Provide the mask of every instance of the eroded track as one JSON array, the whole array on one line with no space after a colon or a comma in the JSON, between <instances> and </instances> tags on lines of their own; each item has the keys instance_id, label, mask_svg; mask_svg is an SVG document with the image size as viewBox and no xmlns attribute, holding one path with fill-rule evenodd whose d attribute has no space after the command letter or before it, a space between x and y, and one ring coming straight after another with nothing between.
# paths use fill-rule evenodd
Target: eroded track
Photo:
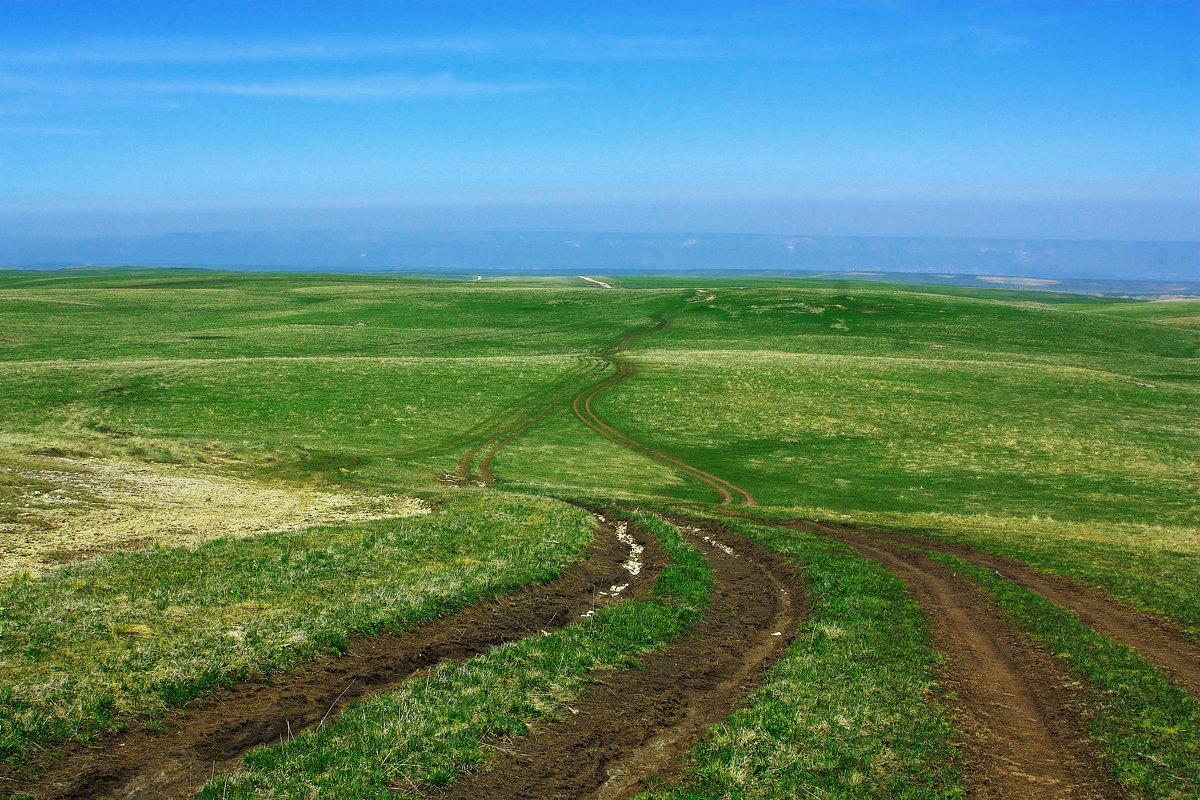
<instances>
[{"instance_id":1,"label":"eroded track","mask_svg":"<svg viewBox=\"0 0 1200 800\"><path fill-rule=\"evenodd\" d=\"M935 648L945 660L942 679L960 732L965 789L970 797L986 800L1092 800L1121 796L1104 778L1084 731L1072 680L1052 657L1040 650L974 583L924 553L841 529L822 528L821 532L850 546L886 567L903 580L929 620Z\"/></svg>"},{"instance_id":2,"label":"eroded track","mask_svg":"<svg viewBox=\"0 0 1200 800\"><path fill-rule=\"evenodd\" d=\"M420 625L400 635L386 633L354 640L345 655L323 657L268 681L253 681L215 692L199 703L169 716L165 735L140 728L87 745L71 745L56 753L34 758L20 769L0 765L5 790L47 800L111 797L127 800L188 796L215 772L232 767L240 755L256 745L283 741L304 729L336 717L351 700L388 689L421 670L443 661L465 659L501 643L562 627L598 603L615 602L596 595L595 587L632 582L632 596L647 591L664 565L665 554L654 539L638 533L644 567L633 579L624 567L630 548L617 538L613 524L603 524L585 560L549 584L527 588Z\"/></svg>"},{"instance_id":3,"label":"eroded track","mask_svg":"<svg viewBox=\"0 0 1200 800\"><path fill-rule=\"evenodd\" d=\"M681 753L700 738L707 727L723 719L754 686L794 639L805 609L798 574L784 557L712 526L692 528L684 521L682 530L712 564L716 590L708 607L691 632L667 650L648 658L644 668L596 673L596 682L584 699L570 705L563 720L539 725L530 736L497 743L497 755L485 769L456 781L445 794L430 794L447 800L539 798L619 800L646 788L645 780L651 776L670 778L681 770Z\"/></svg>"},{"instance_id":4,"label":"eroded track","mask_svg":"<svg viewBox=\"0 0 1200 800\"><path fill-rule=\"evenodd\" d=\"M1092 629L1134 649L1149 663L1171 678L1195 697L1200 698L1200 644L1184 631L1150 614L1131 607L1098 589L1079 584L1061 577L1045 573L1014 559L981 551L965 545L911 536L870 531L871 538L899 544L913 544L930 551L949 554L986 569L1069 610Z\"/></svg>"}]
</instances>

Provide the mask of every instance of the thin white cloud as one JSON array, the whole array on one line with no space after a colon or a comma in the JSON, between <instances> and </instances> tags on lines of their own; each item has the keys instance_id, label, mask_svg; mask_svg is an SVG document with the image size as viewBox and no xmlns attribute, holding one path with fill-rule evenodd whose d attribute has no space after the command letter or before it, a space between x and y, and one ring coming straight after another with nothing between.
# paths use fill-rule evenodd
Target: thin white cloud
<instances>
[{"instance_id":1,"label":"thin white cloud","mask_svg":"<svg viewBox=\"0 0 1200 800\"><path fill-rule=\"evenodd\" d=\"M1030 44L1029 38L989 26L972 25L943 37L942 44L964 46L974 50L988 54L1001 54L1025 48Z\"/></svg>"},{"instance_id":2,"label":"thin white cloud","mask_svg":"<svg viewBox=\"0 0 1200 800\"><path fill-rule=\"evenodd\" d=\"M426 53L476 53L491 49L492 45L484 39L465 37L442 37L359 41L354 43L339 40L259 41L228 42L196 38L171 38L102 40L21 52L0 53L0 63L19 64L66 64L219 63L265 61L339 60L391 55L398 56Z\"/></svg>"},{"instance_id":3,"label":"thin white cloud","mask_svg":"<svg viewBox=\"0 0 1200 800\"><path fill-rule=\"evenodd\" d=\"M0 135L37 136L95 136L102 135L108 132L101 129L65 125L10 125L0 124Z\"/></svg>"},{"instance_id":4,"label":"thin white cloud","mask_svg":"<svg viewBox=\"0 0 1200 800\"><path fill-rule=\"evenodd\" d=\"M99 65L236 63L244 62L345 60L412 57L425 55L478 56L494 55L508 58L585 59L693 58L726 55L712 37L644 36L583 36L557 33L521 34L501 34L354 40L322 39L229 42L196 38L175 38L99 40L36 50L0 52L0 63L15 65L95 64ZM757 49L753 42L743 43L750 52Z\"/></svg>"},{"instance_id":5,"label":"thin white cloud","mask_svg":"<svg viewBox=\"0 0 1200 800\"><path fill-rule=\"evenodd\" d=\"M188 95L214 95L238 97L281 98L335 101L373 101L412 98L465 97L537 92L563 87L549 82L499 82L464 80L447 73L428 76L391 74L338 78L321 78L266 81L202 80L182 79L178 80L52 79L37 77L0 74L0 88L18 91L55 94L183 96Z\"/></svg>"}]
</instances>

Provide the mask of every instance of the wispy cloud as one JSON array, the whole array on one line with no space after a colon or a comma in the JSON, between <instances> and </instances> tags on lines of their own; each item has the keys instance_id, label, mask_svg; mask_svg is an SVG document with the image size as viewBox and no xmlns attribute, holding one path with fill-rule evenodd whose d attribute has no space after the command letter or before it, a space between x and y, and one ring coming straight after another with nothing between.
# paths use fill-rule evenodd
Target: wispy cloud
<instances>
[{"instance_id":1,"label":"wispy cloud","mask_svg":"<svg viewBox=\"0 0 1200 800\"><path fill-rule=\"evenodd\" d=\"M197 38L171 38L98 40L33 50L0 52L0 62L12 65L59 65L210 64L251 62L287 62L351 60L429 56L501 56L507 58L604 60L720 57L727 54L728 40L722 48L714 37L658 35L586 36L550 32L374 39L319 39L229 42ZM748 42L746 50L756 50L755 43Z\"/></svg>"},{"instance_id":2,"label":"wispy cloud","mask_svg":"<svg viewBox=\"0 0 1200 800\"><path fill-rule=\"evenodd\" d=\"M99 136L108 132L102 129L65 125L14 125L0 124L0 135L37 136Z\"/></svg>"},{"instance_id":3,"label":"wispy cloud","mask_svg":"<svg viewBox=\"0 0 1200 800\"><path fill-rule=\"evenodd\" d=\"M196 38L106 39L42 49L0 53L0 63L19 64L110 64L171 63L190 64L274 61L336 60L385 56L398 56L428 53L478 53L493 49L494 45L485 39L465 37L441 37L376 40L345 41L314 39L295 41L252 41L230 42Z\"/></svg>"},{"instance_id":4,"label":"wispy cloud","mask_svg":"<svg viewBox=\"0 0 1200 800\"><path fill-rule=\"evenodd\" d=\"M1001 54L1025 48L1030 44L1030 38L989 26L973 25L947 35L942 39L942 44L962 46L987 54Z\"/></svg>"},{"instance_id":5,"label":"wispy cloud","mask_svg":"<svg viewBox=\"0 0 1200 800\"><path fill-rule=\"evenodd\" d=\"M500 82L465 80L446 73L429 76L390 74L337 78L294 79L270 81L198 80L132 80L67 78L59 80L29 76L0 74L0 89L39 93L93 95L215 95L237 97L282 98L335 101L375 101L411 98L464 97L538 92L563 87L552 82Z\"/></svg>"}]
</instances>

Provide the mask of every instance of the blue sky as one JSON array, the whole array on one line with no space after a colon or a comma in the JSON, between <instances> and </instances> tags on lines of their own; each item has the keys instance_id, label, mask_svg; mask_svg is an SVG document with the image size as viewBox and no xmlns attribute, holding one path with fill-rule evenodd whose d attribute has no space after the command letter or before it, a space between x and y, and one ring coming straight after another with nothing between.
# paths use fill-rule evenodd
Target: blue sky
<instances>
[{"instance_id":1,"label":"blue sky","mask_svg":"<svg viewBox=\"0 0 1200 800\"><path fill-rule=\"evenodd\" d=\"M42 233L68 226L131 233L193 228L350 226L544 229L579 228L703 230L858 235L1000 235L1081 238L1198 239L1200 233L1200 4L1193 2L951 2L535 3L75 2L0 0L0 231Z\"/></svg>"}]
</instances>

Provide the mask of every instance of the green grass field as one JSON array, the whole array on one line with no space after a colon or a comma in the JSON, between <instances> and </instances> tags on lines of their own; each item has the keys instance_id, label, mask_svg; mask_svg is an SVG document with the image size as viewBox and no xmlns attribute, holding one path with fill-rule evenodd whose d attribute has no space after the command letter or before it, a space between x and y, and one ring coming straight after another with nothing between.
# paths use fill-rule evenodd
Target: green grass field
<instances>
[{"instance_id":1,"label":"green grass field","mask_svg":"<svg viewBox=\"0 0 1200 800\"><path fill-rule=\"evenodd\" d=\"M135 269L0 273L0 551L41 547L43 567L0 582L0 757L17 766L39 750L141 724L211 689L255 675L280 675L347 637L404 624L549 575L577 559L591 532L588 515L564 499L710 512L716 493L689 474L587 428L571 406L576 395L627 360L633 375L595 396L591 410L623 435L752 493L758 519L834 521L968 544L1098 588L1200 638L1200 302L1114 300L1049 293L813 280L621 277L607 290L576 278L453 280ZM921 614L893 575L844 546L743 521L729 524L802 566L813 604L799 640L743 708L689 753L684 783L652 790L652 797L957 797L963 792L955 761L956 728L937 698L937 659ZM570 629L438 673L439 687L402 686L275 753L251 755L245 771L210 785L205 796L255 796L261 790L299 796L326 779L340 796L367 796L397 781L444 784L488 759L464 741L486 729L523 733L526 720L583 693L588 671L660 645L678 633L665 610L642 633L580 639ZM986 586L999 604L1026 619L1035 640L1072 662L1094 715L1089 729L1112 781L1133 797L1170 796L1155 763L1179 765L1195 748L1193 700L1140 676L1146 687L1106 704L1100 663L1118 663L1108 640L999 585ZM248 481L280 493L337 492L368 505L399 495L432 506L430 515L322 525L320 520L233 536L136 535L137 521L203 502L174 489L199 475ZM132 520L127 545L63 548L54 537L87 538L82 509ZM493 486L444 482L477 445L492 453ZM414 704L431 750L395 736L395 704ZM1161 729L1131 756L1112 742L1137 726ZM141 465L161 481L126 485L97 477ZM465 680L475 706L459 708L451 700ZM404 757L389 767L371 761L390 748ZM574 663L557 681L549 662Z\"/></svg>"}]
</instances>

